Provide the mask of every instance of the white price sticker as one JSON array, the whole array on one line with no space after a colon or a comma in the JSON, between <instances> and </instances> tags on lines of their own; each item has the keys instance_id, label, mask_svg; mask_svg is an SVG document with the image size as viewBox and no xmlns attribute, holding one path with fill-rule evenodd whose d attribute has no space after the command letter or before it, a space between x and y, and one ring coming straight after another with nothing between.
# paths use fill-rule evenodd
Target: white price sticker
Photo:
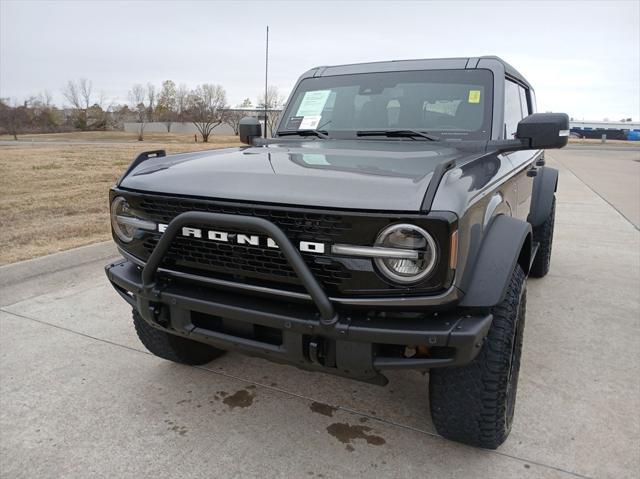
<instances>
[{"instance_id":1,"label":"white price sticker","mask_svg":"<svg viewBox=\"0 0 640 479\"><path fill-rule=\"evenodd\" d=\"M321 119L321 116L305 116L301 122L300 125L298 129L309 129L313 130L317 128L319 123Z\"/></svg>"}]
</instances>

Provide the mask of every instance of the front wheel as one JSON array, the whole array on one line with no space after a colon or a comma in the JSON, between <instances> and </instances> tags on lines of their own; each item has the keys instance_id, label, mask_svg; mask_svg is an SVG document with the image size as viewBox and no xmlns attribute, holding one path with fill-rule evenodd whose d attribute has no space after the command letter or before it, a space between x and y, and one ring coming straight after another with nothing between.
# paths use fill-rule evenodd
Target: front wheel
<instances>
[{"instance_id":1,"label":"front wheel","mask_svg":"<svg viewBox=\"0 0 640 479\"><path fill-rule=\"evenodd\" d=\"M216 348L200 342L195 341L175 335L167 333L148 324L140 315L136 310L133 310L133 320L136 332L140 340L147 349L154 355L173 362L190 365L200 365L205 364L222 355L225 351Z\"/></svg>"},{"instance_id":2,"label":"front wheel","mask_svg":"<svg viewBox=\"0 0 640 479\"><path fill-rule=\"evenodd\" d=\"M505 298L500 304L493 308L493 321L487 337L479 354L473 361L464 367L437 368L430 371L429 388L430 407L432 419L438 433L448 439L478 447L489 449L495 449L506 440L510 432L514 413L524 329L526 306L526 277L521 267L517 265L512 275Z\"/></svg>"}]
</instances>

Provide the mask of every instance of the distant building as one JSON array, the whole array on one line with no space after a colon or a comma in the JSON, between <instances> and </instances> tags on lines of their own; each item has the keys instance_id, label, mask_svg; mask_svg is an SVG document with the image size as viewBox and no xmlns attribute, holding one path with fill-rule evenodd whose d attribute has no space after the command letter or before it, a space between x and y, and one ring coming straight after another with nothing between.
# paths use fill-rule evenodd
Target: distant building
<instances>
[{"instance_id":1,"label":"distant building","mask_svg":"<svg viewBox=\"0 0 640 479\"><path fill-rule=\"evenodd\" d=\"M607 139L634 140L638 139L638 134L629 132L640 132L640 122L601 121L584 121L572 120L570 123L570 129L572 137L601 139L602 135L606 135Z\"/></svg>"}]
</instances>

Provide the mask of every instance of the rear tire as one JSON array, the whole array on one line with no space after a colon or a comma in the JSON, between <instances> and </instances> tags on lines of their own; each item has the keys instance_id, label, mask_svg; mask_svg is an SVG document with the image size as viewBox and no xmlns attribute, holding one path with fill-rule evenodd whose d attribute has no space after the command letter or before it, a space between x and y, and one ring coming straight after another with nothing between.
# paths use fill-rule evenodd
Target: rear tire
<instances>
[{"instance_id":1,"label":"rear tire","mask_svg":"<svg viewBox=\"0 0 640 479\"><path fill-rule=\"evenodd\" d=\"M487 337L479 354L472 362L463 367L437 368L430 372L429 387L430 405L432 419L438 433L448 439L478 447L489 449L495 449L506 440L510 432L514 413L526 310L526 277L521 267L517 265L514 271L504 300L492 310L494 318Z\"/></svg>"},{"instance_id":2,"label":"rear tire","mask_svg":"<svg viewBox=\"0 0 640 479\"><path fill-rule=\"evenodd\" d=\"M178 363L190 365L200 365L205 364L222 355L225 351L216 348L206 344L188 339L177 335L169 334L150 325L144 320L136 310L133 310L133 320L136 332L140 340L147 349L153 354L161 358Z\"/></svg>"},{"instance_id":3,"label":"rear tire","mask_svg":"<svg viewBox=\"0 0 640 479\"><path fill-rule=\"evenodd\" d=\"M554 194L551 210L548 217L543 224L533 228L533 241L539 244L538 250L530 269L529 276L537 278L544 277L548 272L550 268L552 246L554 233L555 211L556 200Z\"/></svg>"}]
</instances>

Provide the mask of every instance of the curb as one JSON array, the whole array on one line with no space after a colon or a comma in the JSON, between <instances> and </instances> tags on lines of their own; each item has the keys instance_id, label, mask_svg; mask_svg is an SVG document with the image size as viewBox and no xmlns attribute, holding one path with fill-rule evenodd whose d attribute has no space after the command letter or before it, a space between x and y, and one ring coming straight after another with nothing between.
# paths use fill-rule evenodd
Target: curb
<instances>
[{"instance_id":1,"label":"curb","mask_svg":"<svg viewBox=\"0 0 640 479\"><path fill-rule=\"evenodd\" d=\"M98 243L84 246L40 257L6 265L0 267L0 288L38 276L61 271L97 261L109 259L118 256L117 249L113 241L105 241Z\"/></svg>"}]
</instances>

